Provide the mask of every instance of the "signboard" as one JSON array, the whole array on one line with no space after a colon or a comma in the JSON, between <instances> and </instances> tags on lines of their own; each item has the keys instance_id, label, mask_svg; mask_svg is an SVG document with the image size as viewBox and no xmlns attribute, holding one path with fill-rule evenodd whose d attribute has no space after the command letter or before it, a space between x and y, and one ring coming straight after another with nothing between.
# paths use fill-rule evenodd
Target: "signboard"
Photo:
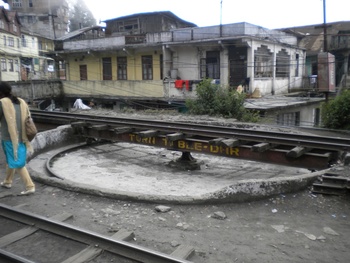
<instances>
[{"instance_id":1,"label":"signboard","mask_svg":"<svg viewBox=\"0 0 350 263\"><path fill-rule=\"evenodd\" d=\"M324 52L318 54L318 91L321 92L335 92L335 56L329 53Z\"/></svg>"}]
</instances>

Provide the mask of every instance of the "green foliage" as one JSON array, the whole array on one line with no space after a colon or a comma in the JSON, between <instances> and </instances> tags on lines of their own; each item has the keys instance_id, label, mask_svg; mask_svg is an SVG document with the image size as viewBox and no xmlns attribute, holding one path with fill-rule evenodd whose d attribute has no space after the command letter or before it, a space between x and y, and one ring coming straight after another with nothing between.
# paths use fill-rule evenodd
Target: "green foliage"
<instances>
[{"instance_id":1,"label":"green foliage","mask_svg":"<svg viewBox=\"0 0 350 263\"><path fill-rule=\"evenodd\" d=\"M350 90L344 91L338 96L334 99L322 104L321 111L322 125L327 128L334 129L339 129L350 130Z\"/></svg>"},{"instance_id":2,"label":"green foliage","mask_svg":"<svg viewBox=\"0 0 350 263\"><path fill-rule=\"evenodd\" d=\"M257 122L259 118L258 113L249 111L244 108L245 94L241 94L236 91L221 87L220 85L212 84L210 79L206 79L199 83L196 89L197 97L196 99L189 99L186 101L186 105L189 110L189 113L194 114L202 115L206 114L211 115L221 116L229 118L235 118L240 121L246 121Z\"/></svg>"}]
</instances>

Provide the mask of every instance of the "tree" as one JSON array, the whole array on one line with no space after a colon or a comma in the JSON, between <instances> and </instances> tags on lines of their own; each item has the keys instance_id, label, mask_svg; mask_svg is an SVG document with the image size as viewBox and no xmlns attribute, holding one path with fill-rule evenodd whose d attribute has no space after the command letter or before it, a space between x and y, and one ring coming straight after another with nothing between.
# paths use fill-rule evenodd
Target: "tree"
<instances>
[{"instance_id":1,"label":"tree","mask_svg":"<svg viewBox=\"0 0 350 263\"><path fill-rule=\"evenodd\" d=\"M259 119L259 113L245 109L244 104L245 98L245 94L241 94L234 90L230 88L225 88L215 84L211 84L212 79L203 79L199 84L196 89L197 96L196 99L190 99L186 100L186 105L190 113L195 114L202 115L206 114L211 115L221 116L231 118L235 118L240 121L251 122L257 122Z\"/></svg>"},{"instance_id":2,"label":"tree","mask_svg":"<svg viewBox=\"0 0 350 263\"><path fill-rule=\"evenodd\" d=\"M69 13L70 11L69 18L70 22L69 23L69 28L70 32L73 31L80 29L80 28L89 27L96 25L96 20L91 12L86 5L85 1L83 0L76 0L78 1L71 0L70 2L70 6Z\"/></svg>"},{"instance_id":3,"label":"tree","mask_svg":"<svg viewBox=\"0 0 350 263\"><path fill-rule=\"evenodd\" d=\"M322 122L323 126L327 128L335 129L339 129L350 130L350 90L345 90L338 96L333 100L331 100L327 103L323 103L321 110Z\"/></svg>"}]
</instances>

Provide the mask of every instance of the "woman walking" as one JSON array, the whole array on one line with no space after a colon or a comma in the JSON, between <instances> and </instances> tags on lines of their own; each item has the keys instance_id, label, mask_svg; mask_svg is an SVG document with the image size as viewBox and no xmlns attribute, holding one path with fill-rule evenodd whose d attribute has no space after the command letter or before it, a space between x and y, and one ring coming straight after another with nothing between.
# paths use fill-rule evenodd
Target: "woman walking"
<instances>
[{"instance_id":1,"label":"woman walking","mask_svg":"<svg viewBox=\"0 0 350 263\"><path fill-rule=\"evenodd\" d=\"M27 149L31 149L31 146L25 132L25 121L29 114L29 109L27 104L24 100L13 95L11 86L6 82L0 81L0 111L1 133L2 146L5 154L7 166L6 169L6 176L5 181L1 182L1 186L8 189L12 187L13 177L16 171L21 177L25 185L25 190L20 193L22 195L34 194L35 190L35 186L25 166L26 162L26 155Z\"/></svg>"}]
</instances>

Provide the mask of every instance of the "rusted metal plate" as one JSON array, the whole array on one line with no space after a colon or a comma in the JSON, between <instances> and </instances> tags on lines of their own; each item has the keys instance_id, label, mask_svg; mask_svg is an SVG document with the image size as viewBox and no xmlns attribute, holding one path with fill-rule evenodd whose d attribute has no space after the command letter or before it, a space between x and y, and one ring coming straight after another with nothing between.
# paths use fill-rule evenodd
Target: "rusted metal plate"
<instances>
[{"instance_id":1,"label":"rusted metal plate","mask_svg":"<svg viewBox=\"0 0 350 263\"><path fill-rule=\"evenodd\" d=\"M302 155L298 158L293 158L287 157L288 150L278 149L272 149L262 152L256 152L252 151L252 146L241 145L234 147L225 146L224 144L217 145L210 143L211 140L188 139L184 139L173 141L168 139L166 135L161 135L153 137L144 137L140 136L136 133L131 133L117 134L107 131L97 131L93 129L85 129L85 137L96 137L107 140L128 142L132 143L164 148L185 152L195 152L204 154L208 154L232 158L249 160L268 163L318 170L328 168L331 154L314 154L310 153Z\"/></svg>"}]
</instances>

